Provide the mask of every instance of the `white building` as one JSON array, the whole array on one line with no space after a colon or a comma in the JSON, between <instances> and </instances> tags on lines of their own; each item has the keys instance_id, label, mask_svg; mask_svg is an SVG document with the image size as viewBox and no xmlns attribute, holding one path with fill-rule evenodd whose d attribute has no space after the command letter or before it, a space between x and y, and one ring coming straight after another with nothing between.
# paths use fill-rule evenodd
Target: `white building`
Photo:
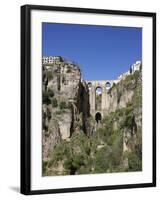
<instances>
[{"instance_id":1,"label":"white building","mask_svg":"<svg viewBox=\"0 0 160 200\"><path fill-rule=\"evenodd\" d=\"M61 56L49 56L47 57L43 57L42 60L42 64L61 64L59 63L63 61L63 60Z\"/></svg>"},{"instance_id":2,"label":"white building","mask_svg":"<svg viewBox=\"0 0 160 200\"><path fill-rule=\"evenodd\" d=\"M128 71L124 73L119 76L118 75L118 80L124 79L125 77L129 75L134 73L136 71L140 70L140 69L142 62L140 61L136 61L136 63L135 63L131 66L131 70Z\"/></svg>"},{"instance_id":3,"label":"white building","mask_svg":"<svg viewBox=\"0 0 160 200\"><path fill-rule=\"evenodd\" d=\"M140 70L141 62L142 61L136 61L136 63L135 63L131 66L132 72L132 73L136 71Z\"/></svg>"}]
</instances>

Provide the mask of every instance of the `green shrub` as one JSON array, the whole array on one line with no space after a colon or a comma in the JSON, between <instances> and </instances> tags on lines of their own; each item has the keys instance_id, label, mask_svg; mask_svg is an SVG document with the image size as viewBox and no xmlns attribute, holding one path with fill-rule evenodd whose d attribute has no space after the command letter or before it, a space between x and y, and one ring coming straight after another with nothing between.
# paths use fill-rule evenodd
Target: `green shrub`
<instances>
[{"instance_id":1,"label":"green shrub","mask_svg":"<svg viewBox=\"0 0 160 200\"><path fill-rule=\"evenodd\" d=\"M122 92L120 90L117 94L117 103L120 103L121 95L122 97Z\"/></svg>"},{"instance_id":2,"label":"green shrub","mask_svg":"<svg viewBox=\"0 0 160 200\"><path fill-rule=\"evenodd\" d=\"M48 80L52 80L53 79L53 75L52 71L49 71L49 70L45 72L46 76L47 76Z\"/></svg>"},{"instance_id":3,"label":"green shrub","mask_svg":"<svg viewBox=\"0 0 160 200\"><path fill-rule=\"evenodd\" d=\"M43 91L43 95L42 98L43 104L48 104L46 105L51 104L51 101L48 95L48 92L47 91Z\"/></svg>"},{"instance_id":4,"label":"green shrub","mask_svg":"<svg viewBox=\"0 0 160 200\"><path fill-rule=\"evenodd\" d=\"M110 149L107 145L107 147L105 147L101 149L97 152L95 156L95 160L94 165L95 163L95 171L93 172L98 173L103 173L107 172L107 170L109 167L109 161L108 163L110 153Z\"/></svg>"},{"instance_id":5,"label":"green shrub","mask_svg":"<svg viewBox=\"0 0 160 200\"><path fill-rule=\"evenodd\" d=\"M71 156L65 160L64 166L67 171L69 171L70 174L75 174L76 171L83 165L84 165L84 159L83 155L79 154L73 156Z\"/></svg>"},{"instance_id":6,"label":"green shrub","mask_svg":"<svg viewBox=\"0 0 160 200\"><path fill-rule=\"evenodd\" d=\"M62 101L61 101L59 105L60 109L67 109L68 108L66 102Z\"/></svg>"},{"instance_id":7,"label":"green shrub","mask_svg":"<svg viewBox=\"0 0 160 200\"><path fill-rule=\"evenodd\" d=\"M76 136L76 134L72 136L70 141L69 142L63 141L55 146L51 155L51 159L48 165L51 168L57 165L58 161L64 161L64 164L65 174L86 173L91 171L91 164L92 162L89 155L90 153L90 146L89 139L82 131L79 135L78 132Z\"/></svg>"},{"instance_id":8,"label":"green shrub","mask_svg":"<svg viewBox=\"0 0 160 200\"><path fill-rule=\"evenodd\" d=\"M134 92L133 99L133 104L135 108L140 107L142 107L142 85L139 84L136 88Z\"/></svg>"},{"instance_id":9,"label":"green shrub","mask_svg":"<svg viewBox=\"0 0 160 200\"><path fill-rule=\"evenodd\" d=\"M71 109L72 109L73 106L71 102L68 102L68 108Z\"/></svg>"},{"instance_id":10,"label":"green shrub","mask_svg":"<svg viewBox=\"0 0 160 200\"><path fill-rule=\"evenodd\" d=\"M108 141L110 137L111 133L113 130L112 131L111 127L105 128L107 127L102 127L104 128L100 128L98 131L99 136L104 142L108 143Z\"/></svg>"},{"instance_id":11,"label":"green shrub","mask_svg":"<svg viewBox=\"0 0 160 200\"><path fill-rule=\"evenodd\" d=\"M49 97L53 97L54 95L53 89L52 91L49 87L48 91L48 95Z\"/></svg>"},{"instance_id":12,"label":"green shrub","mask_svg":"<svg viewBox=\"0 0 160 200\"><path fill-rule=\"evenodd\" d=\"M126 128L131 129L134 115L133 114L133 108L131 103L131 106L129 106L125 108L123 108L123 119L120 124L120 128L122 129Z\"/></svg>"},{"instance_id":13,"label":"green shrub","mask_svg":"<svg viewBox=\"0 0 160 200\"><path fill-rule=\"evenodd\" d=\"M42 164L42 172L44 176L46 172L47 171L47 167L48 163L47 161L43 161Z\"/></svg>"},{"instance_id":14,"label":"green shrub","mask_svg":"<svg viewBox=\"0 0 160 200\"><path fill-rule=\"evenodd\" d=\"M55 98L53 98L52 101L52 107L57 107L58 105L57 99Z\"/></svg>"},{"instance_id":15,"label":"green shrub","mask_svg":"<svg viewBox=\"0 0 160 200\"><path fill-rule=\"evenodd\" d=\"M48 125L47 127L44 123L43 127L43 131L44 129L46 133L48 130Z\"/></svg>"},{"instance_id":16,"label":"green shrub","mask_svg":"<svg viewBox=\"0 0 160 200\"><path fill-rule=\"evenodd\" d=\"M61 141L61 143L59 143L54 147L51 157L52 157L51 161L52 159L51 165L53 164L57 164L58 161L62 160L66 157L69 157L70 153L70 151L69 144L65 141Z\"/></svg>"},{"instance_id":17,"label":"green shrub","mask_svg":"<svg viewBox=\"0 0 160 200\"><path fill-rule=\"evenodd\" d=\"M132 153L128 153L128 162L129 168L128 166L128 171L141 171L142 169L142 159L137 156L134 152L130 152Z\"/></svg>"}]
</instances>

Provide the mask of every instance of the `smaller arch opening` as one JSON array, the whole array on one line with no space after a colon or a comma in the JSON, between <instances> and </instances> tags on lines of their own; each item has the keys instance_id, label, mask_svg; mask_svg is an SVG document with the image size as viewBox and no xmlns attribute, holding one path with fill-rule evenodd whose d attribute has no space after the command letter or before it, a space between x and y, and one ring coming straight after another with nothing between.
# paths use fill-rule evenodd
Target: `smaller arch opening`
<instances>
[{"instance_id":1,"label":"smaller arch opening","mask_svg":"<svg viewBox=\"0 0 160 200\"><path fill-rule=\"evenodd\" d=\"M101 95L102 93L102 88L103 87L99 86L95 88L97 89L95 90L97 95Z\"/></svg>"},{"instance_id":2,"label":"smaller arch opening","mask_svg":"<svg viewBox=\"0 0 160 200\"><path fill-rule=\"evenodd\" d=\"M102 118L102 117L100 112L97 112L95 116L95 119L98 124L101 120Z\"/></svg>"},{"instance_id":3,"label":"smaller arch opening","mask_svg":"<svg viewBox=\"0 0 160 200\"><path fill-rule=\"evenodd\" d=\"M106 89L109 89L111 87L111 83L110 82L106 82Z\"/></svg>"}]
</instances>

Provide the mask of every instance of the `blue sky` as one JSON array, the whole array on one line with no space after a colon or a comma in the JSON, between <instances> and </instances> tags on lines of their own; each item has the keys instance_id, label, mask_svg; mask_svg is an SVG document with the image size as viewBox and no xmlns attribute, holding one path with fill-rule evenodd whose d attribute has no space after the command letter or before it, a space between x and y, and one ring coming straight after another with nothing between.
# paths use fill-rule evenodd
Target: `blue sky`
<instances>
[{"instance_id":1,"label":"blue sky","mask_svg":"<svg viewBox=\"0 0 160 200\"><path fill-rule=\"evenodd\" d=\"M43 56L60 56L64 57L69 60L74 61L78 63L81 69L82 73L82 78L86 80L110 80L115 79L122 73L128 70L133 63L138 60L142 60L142 29L140 28L119 27L109 26L86 25L68 24L42 23L42 52Z\"/></svg>"}]
</instances>

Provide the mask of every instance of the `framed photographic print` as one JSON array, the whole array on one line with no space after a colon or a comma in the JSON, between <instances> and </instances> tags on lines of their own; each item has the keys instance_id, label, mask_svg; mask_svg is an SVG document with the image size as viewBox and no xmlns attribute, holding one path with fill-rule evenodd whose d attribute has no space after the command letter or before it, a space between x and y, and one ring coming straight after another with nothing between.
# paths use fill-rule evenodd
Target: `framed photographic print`
<instances>
[{"instance_id":1,"label":"framed photographic print","mask_svg":"<svg viewBox=\"0 0 160 200\"><path fill-rule=\"evenodd\" d=\"M23 5L21 9L21 194L36 194L83 191L129 188L148 187L156 186L156 13L122 11L79 8L30 5Z\"/></svg>"}]
</instances>

